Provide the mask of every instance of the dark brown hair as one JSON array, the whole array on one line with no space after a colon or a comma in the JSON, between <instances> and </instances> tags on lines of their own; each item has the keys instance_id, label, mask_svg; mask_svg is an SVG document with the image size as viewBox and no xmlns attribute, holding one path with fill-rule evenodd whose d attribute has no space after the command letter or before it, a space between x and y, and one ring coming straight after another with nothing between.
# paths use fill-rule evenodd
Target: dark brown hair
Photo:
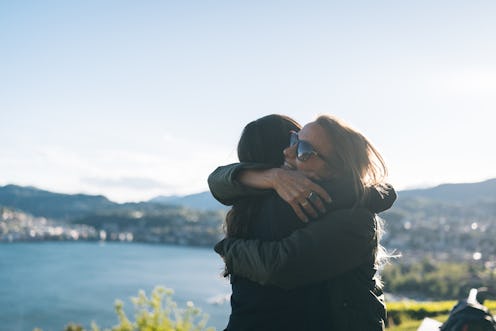
<instances>
[{"instance_id":1,"label":"dark brown hair","mask_svg":"<svg viewBox=\"0 0 496 331\"><path fill-rule=\"evenodd\" d=\"M238 157L240 162L253 162L266 164L268 168L275 167L279 167L284 163L283 149L289 145L289 135L291 130L299 131L301 127L297 122L289 117L282 115L272 114L253 121L246 125L241 135L237 148ZM227 237L247 238L249 234L250 222L257 210L258 202L259 197L248 197L236 201L231 209L227 214L224 227Z\"/></svg>"}]
</instances>

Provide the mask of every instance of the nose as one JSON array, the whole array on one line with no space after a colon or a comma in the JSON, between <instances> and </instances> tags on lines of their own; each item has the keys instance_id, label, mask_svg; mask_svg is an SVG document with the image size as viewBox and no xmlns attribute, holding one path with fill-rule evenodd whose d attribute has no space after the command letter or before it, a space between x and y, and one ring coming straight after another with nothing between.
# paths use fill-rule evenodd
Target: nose
<instances>
[{"instance_id":1,"label":"nose","mask_svg":"<svg viewBox=\"0 0 496 331\"><path fill-rule=\"evenodd\" d=\"M297 144L293 144L293 145L286 147L283 151L283 153L286 159L294 159L296 156L296 152Z\"/></svg>"}]
</instances>

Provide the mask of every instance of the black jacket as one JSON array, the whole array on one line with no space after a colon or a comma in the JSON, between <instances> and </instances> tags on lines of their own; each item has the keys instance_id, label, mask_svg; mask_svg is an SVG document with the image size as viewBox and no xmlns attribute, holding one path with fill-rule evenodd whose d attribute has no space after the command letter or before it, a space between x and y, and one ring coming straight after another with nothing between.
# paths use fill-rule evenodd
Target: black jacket
<instances>
[{"instance_id":1,"label":"black jacket","mask_svg":"<svg viewBox=\"0 0 496 331\"><path fill-rule=\"evenodd\" d=\"M232 309L228 330L382 330L385 317L385 310L380 291L375 282L374 254L377 243L374 216L366 209L346 209L332 212L305 228L288 205L273 192L259 197L259 213L250 230L251 237L256 240L242 241L227 238L216 245L216 251L223 256L232 275L233 294L231 299ZM226 202L234 192L240 196L255 193L233 184L238 165L221 168L222 175L215 179L215 171L208 180L214 196L222 198ZM334 200L333 209L349 207L356 201L347 183L334 182L328 188ZM389 208L395 199L394 189L389 188L385 197L374 191L367 207L374 211L380 211Z\"/></svg>"},{"instance_id":2,"label":"black jacket","mask_svg":"<svg viewBox=\"0 0 496 331\"><path fill-rule=\"evenodd\" d=\"M226 239L216 245L216 251L224 257L227 266L233 275L232 313L228 330L269 330L336 330L343 331L352 330L371 331L382 330L386 316L382 293L375 281L374 253L377 243L375 233L375 219L371 213L363 209L334 211L326 215L325 220L314 222L303 228L293 232L289 237L276 241ZM285 323L290 323L291 327L287 327Z\"/></svg>"}]
</instances>

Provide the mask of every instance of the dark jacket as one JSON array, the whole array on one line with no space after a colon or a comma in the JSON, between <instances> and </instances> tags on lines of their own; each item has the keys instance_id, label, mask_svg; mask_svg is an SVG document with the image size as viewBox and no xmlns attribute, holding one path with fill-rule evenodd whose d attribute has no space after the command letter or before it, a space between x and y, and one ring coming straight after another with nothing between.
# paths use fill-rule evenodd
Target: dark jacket
<instances>
[{"instance_id":1,"label":"dark jacket","mask_svg":"<svg viewBox=\"0 0 496 331\"><path fill-rule=\"evenodd\" d=\"M371 331L382 330L386 316L382 293L375 283L374 253L377 243L375 233L375 219L369 211L360 208L337 211L327 214L325 218L293 232L289 237L276 241L225 239L216 245L216 251L224 257L227 267L234 275L234 281L241 275L252 281L265 285L253 289L250 295L246 296L247 291L243 291L248 280L243 283L233 282L233 315L240 325L251 325L251 323L261 323L275 330L336 330L343 331L352 330ZM261 315L239 313L237 310L249 296L256 301L251 304L252 312L257 312ZM291 319L294 328L279 328L280 323ZM268 305L257 304L257 298L264 302L267 296L273 298ZM229 328L227 330L257 330L257 328ZM285 317L281 319L272 319L278 314ZM289 291L287 297L280 294Z\"/></svg>"},{"instance_id":2,"label":"dark jacket","mask_svg":"<svg viewBox=\"0 0 496 331\"><path fill-rule=\"evenodd\" d=\"M385 317L385 310L380 291L375 282L374 251L377 246L374 216L366 209L342 210L329 213L322 219L298 231L293 231L304 226L285 202L273 192L260 197L259 202L260 206L258 215L251 225L250 235L258 240L240 241L227 238L216 245L216 251L224 257L228 268L232 273L233 296L231 300L232 310L227 330L382 330ZM234 183L236 173L242 166L232 165L225 168L219 168L208 178L213 195L228 203L247 194L259 194ZM349 208L355 201L349 183L334 183L327 187L335 201L330 209ZM394 190L390 187L385 197L374 191L367 206L374 211L381 211L390 207L395 198ZM239 195L232 199L233 192Z\"/></svg>"}]
</instances>

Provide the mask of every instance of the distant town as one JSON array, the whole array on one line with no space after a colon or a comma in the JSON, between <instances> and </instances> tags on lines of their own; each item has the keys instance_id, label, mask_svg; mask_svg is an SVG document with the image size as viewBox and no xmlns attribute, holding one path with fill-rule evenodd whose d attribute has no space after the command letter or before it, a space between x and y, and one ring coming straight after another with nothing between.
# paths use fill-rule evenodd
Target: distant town
<instances>
[{"instance_id":1,"label":"distant town","mask_svg":"<svg viewBox=\"0 0 496 331\"><path fill-rule=\"evenodd\" d=\"M180 245L212 246L223 237L222 226L227 209L215 202L208 192L195 195L193 204L186 197L172 205L168 199L139 203L116 204L101 196L67 195L10 185L0 188L0 242L37 241L76 241L80 240L160 243ZM496 259L496 178L481 183L442 185L433 189L402 191L393 208L379 215L385 219L386 234L381 242L387 249L401 253L403 262L417 261L423 257L428 256L440 261L475 261L492 264Z\"/></svg>"},{"instance_id":2,"label":"distant town","mask_svg":"<svg viewBox=\"0 0 496 331\"><path fill-rule=\"evenodd\" d=\"M72 225L54 222L44 217L35 217L23 212L2 208L0 211L0 241L4 242L27 241L41 241L45 240L64 241L91 240L89 241L107 240L107 232L104 230L97 231L94 227L82 224L78 224ZM129 232L123 233L110 233L108 240L133 241L133 234Z\"/></svg>"},{"instance_id":3,"label":"distant town","mask_svg":"<svg viewBox=\"0 0 496 331\"><path fill-rule=\"evenodd\" d=\"M221 213L217 219L200 222L191 221L187 222L177 222L173 225L154 227L144 227L139 221L140 217L139 213L134 215L137 224L130 226L120 226L114 222L106 222L97 227L86 224L74 224L51 220L44 217L37 217L18 211L3 207L0 211L0 242L37 241L96 241L143 242L201 246L207 246L212 245L222 237L221 222Z\"/></svg>"}]
</instances>

